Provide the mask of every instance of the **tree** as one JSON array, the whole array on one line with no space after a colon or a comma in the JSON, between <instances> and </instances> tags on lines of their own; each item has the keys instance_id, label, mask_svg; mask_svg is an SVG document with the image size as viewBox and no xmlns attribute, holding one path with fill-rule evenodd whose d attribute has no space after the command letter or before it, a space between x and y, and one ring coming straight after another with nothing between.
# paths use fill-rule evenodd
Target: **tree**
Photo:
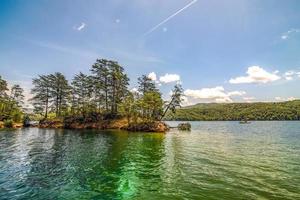
<instances>
[{"instance_id":1,"label":"tree","mask_svg":"<svg viewBox=\"0 0 300 200\"><path fill-rule=\"evenodd\" d=\"M100 109L103 104L104 103L105 111L108 112L108 104L109 80L109 70L108 68L110 61L109 61L105 59L97 59L95 64L92 65L91 71L93 75L92 78L93 78L94 86L95 97L95 101L98 105L98 109L100 110ZM103 101L104 98L104 102Z\"/></svg>"},{"instance_id":2,"label":"tree","mask_svg":"<svg viewBox=\"0 0 300 200\"><path fill-rule=\"evenodd\" d=\"M5 80L4 81L0 75L0 120L3 120L6 116L5 117L6 113L7 105L8 102L7 95L6 91L8 90L7 86L7 82Z\"/></svg>"},{"instance_id":3,"label":"tree","mask_svg":"<svg viewBox=\"0 0 300 200\"><path fill-rule=\"evenodd\" d=\"M138 90L141 94L145 94L145 93L154 91L158 91L158 90L155 85L155 82L147 76L146 75L142 75L142 76L138 78L138 86L139 84Z\"/></svg>"},{"instance_id":4,"label":"tree","mask_svg":"<svg viewBox=\"0 0 300 200\"><path fill-rule=\"evenodd\" d=\"M127 118L127 121L129 125L131 122L131 118L133 118L133 121L136 123L138 116L136 101L134 97L134 94L130 92L128 92L126 96L120 105L120 113Z\"/></svg>"},{"instance_id":5,"label":"tree","mask_svg":"<svg viewBox=\"0 0 300 200\"><path fill-rule=\"evenodd\" d=\"M181 107L181 104L183 100L182 98L183 94L183 89L181 85L182 84L177 84L173 87L175 88L172 90L171 100L167 105L164 112L161 117L162 120L164 116L165 116L169 109L170 110L174 115L176 111L176 109Z\"/></svg>"},{"instance_id":6,"label":"tree","mask_svg":"<svg viewBox=\"0 0 300 200\"><path fill-rule=\"evenodd\" d=\"M0 75L0 99L3 99L6 95L6 91L8 90L7 86L7 82L5 80L4 81Z\"/></svg>"},{"instance_id":7,"label":"tree","mask_svg":"<svg viewBox=\"0 0 300 200\"><path fill-rule=\"evenodd\" d=\"M21 85L15 84L17 85L13 85L11 89L11 92L10 97L13 102L14 100L14 103L18 106L16 107L21 107L22 104L24 104L24 97L23 92L24 94L24 89L19 86Z\"/></svg>"},{"instance_id":8,"label":"tree","mask_svg":"<svg viewBox=\"0 0 300 200\"><path fill-rule=\"evenodd\" d=\"M159 92L155 91L149 91L151 92L147 92L139 99L138 104L141 111L141 116L144 120L149 121L154 121L159 120L161 115L163 111L163 101Z\"/></svg>"},{"instance_id":9,"label":"tree","mask_svg":"<svg viewBox=\"0 0 300 200\"><path fill-rule=\"evenodd\" d=\"M91 77L80 72L79 74L75 75L71 84L72 84L72 96L73 94L72 101L72 111L79 110L80 113L85 116L88 112L90 109L90 100L92 96L93 86L92 77Z\"/></svg>"},{"instance_id":10,"label":"tree","mask_svg":"<svg viewBox=\"0 0 300 200\"><path fill-rule=\"evenodd\" d=\"M32 99L31 98L32 103L33 101L34 111L42 114L43 112L44 114L44 118L46 118L48 117L48 113L50 98L51 98L50 91L51 87L50 83L49 76L45 75L39 75L38 78L34 78L32 82L34 87L33 88L30 92L34 95Z\"/></svg>"},{"instance_id":11,"label":"tree","mask_svg":"<svg viewBox=\"0 0 300 200\"><path fill-rule=\"evenodd\" d=\"M67 108L67 104L69 100L70 96L70 91L71 89L64 75L58 72L49 75L50 88L50 92L51 102L52 103L51 107L54 108L56 116L61 116L63 110L64 112Z\"/></svg>"},{"instance_id":12,"label":"tree","mask_svg":"<svg viewBox=\"0 0 300 200\"><path fill-rule=\"evenodd\" d=\"M109 96L111 107L111 115L114 116L118 113L118 104L120 104L128 91L129 79L125 73L124 72L124 68L117 63L118 62L110 61L109 64L110 83L109 86Z\"/></svg>"}]
</instances>

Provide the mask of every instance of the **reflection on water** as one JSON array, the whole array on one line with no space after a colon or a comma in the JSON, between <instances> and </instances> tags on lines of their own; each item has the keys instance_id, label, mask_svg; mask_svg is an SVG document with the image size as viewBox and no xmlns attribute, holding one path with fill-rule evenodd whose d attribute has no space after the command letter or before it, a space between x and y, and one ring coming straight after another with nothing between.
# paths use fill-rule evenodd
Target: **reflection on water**
<instances>
[{"instance_id":1,"label":"reflection on water","mask_svg":"<svg viewBox=\"0 0 300 200\"><path fill-rule=\"evenodd\" d=\"M300 199L299 187L300 181L300 122L256 122L242 125L235 122L192 122L192 132L179 132L174 130L166 134L153 134L131 133L119 131L106 131L86 130L82 131L38 129L34 128L0 132L0 199L166 199ZM168 122L173 126L175 122Z\"/></svg>"}]
</instances>

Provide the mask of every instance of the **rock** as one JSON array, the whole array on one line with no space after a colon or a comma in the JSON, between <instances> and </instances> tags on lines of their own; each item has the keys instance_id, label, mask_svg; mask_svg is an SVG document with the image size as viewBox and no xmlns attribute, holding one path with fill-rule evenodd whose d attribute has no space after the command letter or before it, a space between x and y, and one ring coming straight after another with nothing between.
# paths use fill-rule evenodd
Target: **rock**
<instances>
[{"instance_id":1,"label":"rock","mask_svg":"<svg viewBox=\"0 0 300 200\"><path fill-rule=\"evenodd\" d=\"M178 130L186 131L190 131L191 129L191 124L187 122L188 123L182 123L178 124L177 128L178 126Z\"/></svg>"},{"instance_id":2,"label":"rock","mask_svg":"<svg viewBox=\"0 0 300 200\"><path fill-rule=\"evenodd\" d=\"M131 131L151 132L165 132L169 130L169 126L165 123L160 121L155 121L157 122L146 122L134 124L130 124L126 129L126 130Z\"/></svg>"}]
</instances>

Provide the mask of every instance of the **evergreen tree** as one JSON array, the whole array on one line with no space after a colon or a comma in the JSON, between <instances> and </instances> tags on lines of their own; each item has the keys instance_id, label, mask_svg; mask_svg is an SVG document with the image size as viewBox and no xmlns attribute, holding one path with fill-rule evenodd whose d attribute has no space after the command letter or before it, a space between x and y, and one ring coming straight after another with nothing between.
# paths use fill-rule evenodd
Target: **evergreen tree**
<instances>
[{"instance_id":1,"label":"evergreen tree","mask_svg":"<svg viewBox=\"0 0 300 200\"><path fill-rule=\"evenodd\" d=\"M147 92L139 99L139 103L138 104L141 110L141 116L144 120L149 121L154 121L159 120L162 114L163 110L163 101L159 92L155 91L149 91L151 92Z\"/></svg>"},{"instance_id":2,"label":"evergreen tree","mask_svg":"<svg viewBox=\"0 0 300 200\"><path fill-rule=\"evenodd\" d=\"M176 111L176 109L181 107L181 104L183 100L182 98L183 96L183 89L181 85L182 84L177 84L173 87L175 88L172 90L171 100L167 105L164 112L161 117L161 119L165 116L169 109L170 110L174 115Z\"/></svg>"},{"instance_id":3,"label":"evergreen tree","mask_svg":"<svg viewBox=\"0 0 300 200\"><path fill-rule=\"evenodd\" d=\"M93 85L92 77L91 77L80 72L79 74L75 75L71 84L72 84L72 90L73 94L72 103L72 108L76 113L76 110L80 112L79 113L85 116L88 112L90 110L91 103L90 101L92 97Z\"/></svg>"},{"instance_id":4,"label":"evergreen tree","mask_svg":"<svg viewBox=\"0 0 300 200\"><path fill-rule=\"evenodd\" d=\"M154 91L158 91L158 90L155 85L155 82L147 76L146 75L142 75L142 76L138 78L138 86L139 84L138 90L141 94L145 94L145 93Z\"/></svg>"},{"instance_id":5,"label":"evergreen tree","mask_svg":"<svg viewBox=\"0 0 300 200\"><path fill-rule=\"evenodd\" d=\"M118 112L118 104L120 104L122 100L125 96L128 91L129 79L127 76L124 72L124 68L117 63L118 62L110 61L109 64L109 75L110 79L109 90L109 98L110 102L111 112L112 115L116 115Z\"/></svg>"},{"instance_id":6,"label":"evergreen tree","mask_svg":"<svg viewBox=\"0 0 300 200\"><path fill-rule=\"evenodd\" d=\"M99 111L102 106L104 107L106 112L108 112L108 104L109 80L109 68L108 70L109 61L104 59L97 59L96 63L92 65L91 71L93 75L93 81L95 101L97 104L98 109Z\"/></svg>"},{"instance_id":7,"label":"evergreen tree","mask_svg":"<svg viewBox=\"0 0 300 200\"><path fill-rule=\"evenodd\" d=\"M31 91L32 94L34 95L32 99L31 100L33 104L35 112L43 114L44 112L44 118L47 118L48 116L48 112L51 95L50 96L51 87L50 83L49 76L45 75L39 75L38 78L34 78L32 82L32 83L34 87Z\"/></svg>"},{"instance_id":8,"label":"evergreen tree","mask_svg":"<svg viewBox=\"0 0 300 200\"><path fill-rule=\"evenodd\" d=\"M56 116L61 116L62 112L65 111L66 111L68 102L70 97L70 89L71 89L64 75L58 72L49 75L50 86L50 90L51 102L52 103L51 107L55 110Z\"/></svg>"},{"instance_id":9,"label":"evergreen tree","mask_svg":"<svg viewBox=\"0 0 300 200\"><path fill-rule=\"evenodd\" d=\"M21 86L17 84L15 85L13 85L11 89L10 99L15 103L17 107L21 107L22 105L23 103L24 105L24 94L23 96L24 91L23 88L19 87Z\"/></svg>"},{"instance_id":10,"label":"evergreen tree","mask_svg":"<svg viewBox=\"0 0 300 200\"><path fill-rule=\"evenodd\" d=\"M4 81L0 75L0 100L6 97L6 91L8 90L7 86L7 82L5 80Z\"/></svg>"}]
</instances>

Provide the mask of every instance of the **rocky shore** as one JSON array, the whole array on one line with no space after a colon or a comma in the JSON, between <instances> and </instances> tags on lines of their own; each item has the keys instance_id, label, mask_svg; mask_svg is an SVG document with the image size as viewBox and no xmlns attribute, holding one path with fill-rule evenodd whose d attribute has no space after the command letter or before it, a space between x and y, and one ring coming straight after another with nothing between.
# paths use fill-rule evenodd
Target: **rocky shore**
<instances>
[{"instance_id":1,"label":"rocky shore","mask_svg":"<svg viewBox=\"0 0 300 200\"><path fill-rule=\"evenodd\" d=\"M75 119L67 119L63 121L64 120L53 119L55 120L44 120L40 121L38 128L55 128L76 129L100 129L98 130L115 129L126 130L136 132L165 132L169 130L169 126L165 123L161 121L152 122L134 123L128 124L127 120L125 119L109 120L101 120L97 122L81 122Z\"/></svg>"}]
</instances>

